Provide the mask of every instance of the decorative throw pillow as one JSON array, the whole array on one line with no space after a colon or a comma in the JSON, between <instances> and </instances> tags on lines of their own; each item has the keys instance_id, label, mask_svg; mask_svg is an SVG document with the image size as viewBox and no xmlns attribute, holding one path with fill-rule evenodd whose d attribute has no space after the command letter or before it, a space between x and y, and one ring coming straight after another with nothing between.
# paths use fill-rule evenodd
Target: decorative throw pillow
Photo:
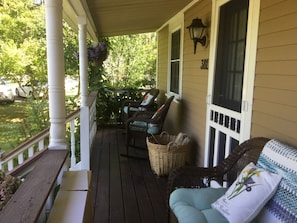
<instances>
[{"instance_id":1,"label":"decorative throw pillow","mask_svg":"<svg viewBox=\"0 0 297 223\"><path fill-rule=\"evenodd\" d=\"M212 204L213 208L218 210L230 223L244 223L249 222L256 217L263 207L269 200L274 194L281 179L281 176L258 167L253 163L249 163L242 171L236 180L222 197Z\"/></svg>"},{"instance_id":2,"label":"decorative throw pillow","mask_svg":"<svg viewBox=\"0 0 297 223\"><path fill-rule=\"evenodd\" d=\"M282 179L275 194L269 201L261 211L257 217L257 222L266 223L278 223L297 222L297 176L297 149L280 141L275 139L271 139L264 147L262 152L259 157L258 161L256 165L260 168L263 168L275 173L281 173Z\"/></svg>"},{"instance_id":3,"label":"decorative throw pillow","mask_svg":"<svg viewBox=\"0 0 297 223\"><path fill-rule=\"evenodd\" d=\"M153 97L154 96L150 94L146 94L142 101L140 105L143 106L145 106L149 104Z\"/></svg>"}]
</instances>

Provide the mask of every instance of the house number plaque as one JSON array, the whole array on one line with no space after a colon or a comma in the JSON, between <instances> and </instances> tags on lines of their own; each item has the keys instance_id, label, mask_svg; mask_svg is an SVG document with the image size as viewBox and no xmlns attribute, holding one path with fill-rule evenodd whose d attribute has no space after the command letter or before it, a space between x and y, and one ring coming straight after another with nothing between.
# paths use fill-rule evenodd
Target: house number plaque
<instances>
[{"instance_id":1,"label":"house number plaque","mask_svg":"<svg viewBox=\"0 0 297 223\"><path fill-rule=\"evenodd\" d=\"M202 58L201 63L200 69L208 69L208 60L210 59L203 59Z\"/></svg>"}]
</instances>

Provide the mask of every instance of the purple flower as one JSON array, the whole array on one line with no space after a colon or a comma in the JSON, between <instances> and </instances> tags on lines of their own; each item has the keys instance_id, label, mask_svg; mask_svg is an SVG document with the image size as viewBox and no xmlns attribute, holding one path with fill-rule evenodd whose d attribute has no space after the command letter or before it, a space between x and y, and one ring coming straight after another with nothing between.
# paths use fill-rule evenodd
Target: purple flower
<instances>
[{"instance_id":1,"label":"purple flower","mask_svg":"<svg viewBox=\"0 0 297 223\"><path fill-rule=\"evenodd\" d=\"M102 62L107 59L108 55L108 43L106 42L100 42L95 46L90 46L87 48L88 52L87 51L88 56L88 60L89 62L96 61L100 61ZM79 53L78 52L73 56L79 57Z\"/></svg>"},{"instance_id":2,"label":"purple flower","mask_svg":"<svg viewBox=\"0 0 297 223\"><path fill-rule=\"evenodd\" d=\"M99 42L96 46L88 47L88 57L89 61L96 60L104 61L107 58L108 54L108 46L107 42Z\"/></svg>"}]
</instances>

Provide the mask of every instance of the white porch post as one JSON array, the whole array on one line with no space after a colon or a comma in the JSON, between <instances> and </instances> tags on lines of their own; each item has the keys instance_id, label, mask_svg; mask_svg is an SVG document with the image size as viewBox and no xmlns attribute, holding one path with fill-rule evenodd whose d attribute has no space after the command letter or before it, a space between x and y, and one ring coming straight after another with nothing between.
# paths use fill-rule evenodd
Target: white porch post
<instances>
[{"instance_id":1,"label":"white porch post","mask_svg":"<svg viewBox=\"0 0 297 223\"><path fill-rule=\"evenodd\" d=\"M50 129L50 136L49 149L67 149L65 119L66 121L65 97L65 93L64 80L65 76L64 71L64 63L63 40L62 15L62 0L45 0L46 27L47 49L47 61L48 77L49 107Z\"/></svg>"},{"instance_id":2,"label":"white porch post","mask_svg":"<svg viewBox=\"0 0 297 223\"><path fill-rule=\"evenodd\" d=\"M90 168L90 113L90 109L87 103L88 93L88 69L87 71L88 63L87 53L86 34L86 18L82 16L78 17L79 39L79 57L80 75L81 97L81 104L80 121L81 119L80 126L80 137L81 141L80 145L81 153L80 152L81 158L81 169L85 169L89 170Z\"/></svg>"},{"instance_id":3,"label":"white porch post","mask_svg":"<svg viewBox=\"0 0 297 223\"><path fill-rule=\"evenodd\" d=\"M88 90L88 75L87 70L88 62L87 53L86 34L86 18L82 16L78 18L79 38L79 63L80 75L81 95L81 106L86 106L87 104Z\"/></svg>"}]
</instances>

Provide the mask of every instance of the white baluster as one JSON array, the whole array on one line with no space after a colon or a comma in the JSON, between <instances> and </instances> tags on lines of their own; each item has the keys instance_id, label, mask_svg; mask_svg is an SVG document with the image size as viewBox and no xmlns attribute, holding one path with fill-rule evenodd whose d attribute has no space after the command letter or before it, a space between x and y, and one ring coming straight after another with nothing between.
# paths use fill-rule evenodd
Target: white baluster
<instances>
[{"instance_id":1,"label":"white baluster","mask_svg":"<svg viewBox=\"0 0 297 223\"><path fill-rule=\"evenodd\" d=\"M40 151L44 149L44 139L41 139L38 143L38 150Z\"/></svg>"},{"instance_id":2,"label":"white baluster","mask_svg":"<svg viewBox=\"0 0 297 223\"><path fill-rule=\"evenodd\" d=\"M76 164L75 149L75 119L74 119L70 122L70 126L71 142L70 141L71 148L71 168L74 168Z\"/></svg>"},{"instance_id":3,"label":"white baluster","mask_svg":"<svg viewBox=\"0 0 297 223\"><path fill-rule=\"evenodd\" d=\"M33 146L29 148L28 151L28 157L32 157L34 154L34 147Z\"/></svg>"},{"instance_id":4,"label":"white baluster","mask_svg":"<svg viewBox=\"0 0 297 223\"><path fill-rule=\"evenodd\" d=\"M25 154L21 153L19 154L18 155L18 164L22 164L24 161L24 155Z\"/></svg>"},{"instance_id":5,"label":"white baluster","mask_svg":"<svg viewBox=\"0 0 297 223\"><path fill-rule=\"evenodd\" d=\"M13 159L12 159L8 161L8 171L12 170L14 168Z\"/></svg>"}]
</instances>

